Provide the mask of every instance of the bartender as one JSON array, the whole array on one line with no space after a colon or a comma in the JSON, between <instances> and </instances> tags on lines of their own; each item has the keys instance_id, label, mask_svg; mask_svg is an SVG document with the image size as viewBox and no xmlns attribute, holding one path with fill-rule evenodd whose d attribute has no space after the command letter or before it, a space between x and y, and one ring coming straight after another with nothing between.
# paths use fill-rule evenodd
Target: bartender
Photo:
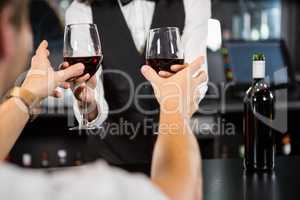
<instances>
[{"instance_id":1,"label":"bartender","mask_svg":"<svg viewBox=\"0 0 300 200\"><path fill-rule=\"evenodd\" d=\"M206 42L208 22L211 13L209 0L79 0L75 0L67 10L66 15L66 24L83 23L95 23L98 27L103 49L104 58L102 66L92 78L87 75L75 81L82 84L81 90L74 91L77 100L74 104L74 109L77 120L81 121L80 109L81 105L89 104L94 109L89 114L90 124L104 127L100 136L90 136L89 142L96 157L102 157L111 163L115 164L145 162L150 162L155 138L154 134L159 112L148 114L139 111L136 104L146 111L158 110L158 104L153 95L152 89L140 73L140 68L145 62L145 45L148 31L152 28L165 27L178 27L181 33L185 55L185 63L191 63L200 55L206 55ZM131 87L126 77L130 78L133 83L135 96L127 108L122 110L130 100ZM162 71L158 73L162 77L168 77L174 74ZM138 99L140 95L152 95L151 99ZM183 69L185 65L172 69L174 73ZM200 87L201 94L205 94L207 85ZM145 84L138 92L137 89L141 84ZM117 71L122 73L108 73L108 71ZM80 91L89 91L84 94ZM83 83L88 80L87 84Z\"/></svg>"}]
</instances>

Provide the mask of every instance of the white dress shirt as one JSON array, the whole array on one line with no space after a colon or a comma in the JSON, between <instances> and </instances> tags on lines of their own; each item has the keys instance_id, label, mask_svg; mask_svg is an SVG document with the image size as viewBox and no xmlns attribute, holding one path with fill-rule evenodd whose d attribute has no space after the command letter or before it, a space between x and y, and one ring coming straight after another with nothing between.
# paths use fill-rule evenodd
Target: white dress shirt
<instances>
[{"instance_id":1,"label":"white dress shirt","mask_svg":"<svg viewBox=\"0 0 300 200\"><path fill-rule=\"evenodd\" d=\"M211 9L210 0L183 0L186 17L185 20L185 26L183 31L182 40L184 46L185 60L186 63L190 63L201 55L206 55L207 41L208 21L211 15ZM146 42L147 34L151 26L153 16L155 8L155 2L144 0L134 0L123 7L119 1L120 8L131 32L136 48L141 52L144 48ZM93 23L93 19L91 6L77 1L75 0L66 11L66 24L83 23ZM96 95L96 99L99 104L98 108L100 108L99 116L91 123L99 125L105 120L107 116L108 108L103 95L103 84L100 80L98 83L98 94ZM199 87L200 99L198 100L202 100L207 90L207 84L203 84ZM77 105L74 105L75 117L79 120L81 119ZM100 69L96 76L100 76L102 69ZM207 69L207 63L203 66Z\"/></svg>"},{"instance_id":2,"label":"white dress shirt","mask_svg":"<svg viewBox=\"0 0 300 200\"><path fill-rule=\"evenodd\" d=\"M110 167L105 163L100 161L94 164L89 165L72 169L67 169L64 171L47 174L41 171L35 170L22 169L8 164L0 164L0 199L3 200L84 200L167 200L168 198L154 185L150 181L147 177L141 174L131 174L119 169Z\"/></svg>"}]
</instances>

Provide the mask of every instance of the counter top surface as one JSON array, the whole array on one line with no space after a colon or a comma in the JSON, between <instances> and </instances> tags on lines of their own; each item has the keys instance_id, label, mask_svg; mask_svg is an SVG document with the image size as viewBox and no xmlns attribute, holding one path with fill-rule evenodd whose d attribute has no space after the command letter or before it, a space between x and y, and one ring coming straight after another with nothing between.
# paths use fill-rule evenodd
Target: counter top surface
<instances>
[{"instance_id":1,"label":"counter top surface","mask_svg":"<svg viewBox=\"0 0 300 200\"><path fill-rule=\"evenodd\" d=\"M261 200L259 199L267 200L293 200L300 199L300 157L295 157L280 157L276 159L276 170L271 174L245 173L243 169L243 163L241 159L220 159L204 160L203 163L204 191L204 200Z\"/></svg>"}]
</instances>

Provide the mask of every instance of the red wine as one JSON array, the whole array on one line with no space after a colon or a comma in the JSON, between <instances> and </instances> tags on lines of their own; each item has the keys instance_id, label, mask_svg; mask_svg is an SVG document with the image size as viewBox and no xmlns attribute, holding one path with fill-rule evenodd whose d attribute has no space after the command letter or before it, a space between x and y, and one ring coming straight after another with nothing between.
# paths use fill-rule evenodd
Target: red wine
<instances>
[{"instance_id":1,"label":"red wine","mask_svg":"<svg viewBox=\"0 0 300 200\"><path fill-rule=\"evenodd\" d=\"M171 70L171 66L174 65L180 65L184 64L184 59L174 59L156 58L150 58L146 60L146 64L152 67L156 72L163 71L167 71L172 72Z\"/></svg>"},{"instance_id":2,"label":"red wine","mask_svg":"<svg viewBox=\"0 0 300 200\"><path fill-rule=\"evenodd\" d=\"M101 63L102 59L103 56L94 56L90 57L64 57L64 61L70 63L68 64L73 65L79 63L80 63L84 64L85 68L84 70L84 74L85 74L89 73L91 77L92 76L96 73Z\"/></svg>"},{"instance_id":3,"label":"red wine","mask_svg":"<svg viewBox=\"0 0 300 200\"><path fill-rule=\"evenodd\" d=\"M272 120L274 116L274 98L272 93L268 85L264 80L265 69L265 65L264 56L261 54L257 54L254 56L253 69L253 79L252 86L248 90L244 99L244 134L245 152L245 156L244 165L247 171L273 170L275 165L274 161L275 153L275 136L273 131L271 127ZM262 118L270 120L268 122L261 120Z\"/></svg>"}]
</instances>

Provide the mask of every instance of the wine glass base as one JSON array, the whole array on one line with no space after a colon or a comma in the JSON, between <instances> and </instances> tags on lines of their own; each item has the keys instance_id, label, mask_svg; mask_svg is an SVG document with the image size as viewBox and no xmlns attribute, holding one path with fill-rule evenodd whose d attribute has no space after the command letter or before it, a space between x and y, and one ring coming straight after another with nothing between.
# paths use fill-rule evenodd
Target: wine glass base
<instances>
[{"instance_id":1,"label":"wine glass base","mask_svg":"<svg viewBox=\"0 0 300 200\"><path fill-rule=\"evenodd\" d=\"M69 128L70 131L74 131L85 130L93 130L100 129L98 127L94 127L84 126L79 126L75 127Z\"/></svg>"}]
</instances>

